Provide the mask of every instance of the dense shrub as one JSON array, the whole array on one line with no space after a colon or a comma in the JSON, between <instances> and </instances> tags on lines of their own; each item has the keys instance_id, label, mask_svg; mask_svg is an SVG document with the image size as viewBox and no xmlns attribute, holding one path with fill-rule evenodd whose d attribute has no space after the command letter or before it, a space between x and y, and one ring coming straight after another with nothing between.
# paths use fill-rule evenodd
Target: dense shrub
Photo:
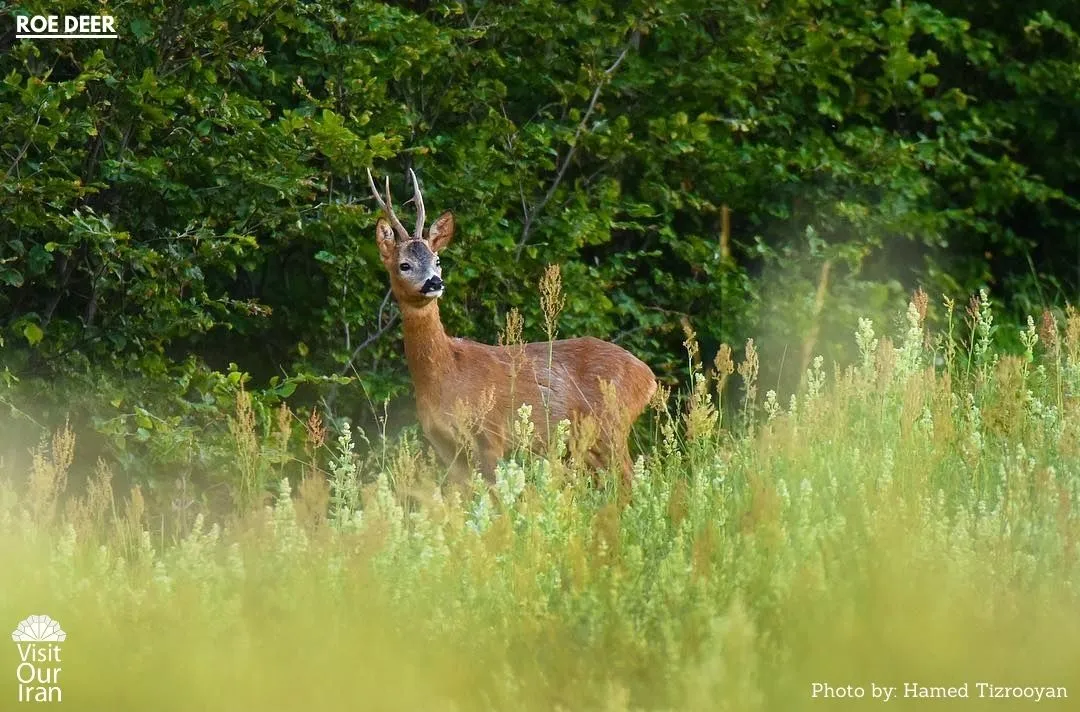
<instances>
[{"instance_id":1,"label":"dense shrub","mask_svg":"<svg viewBox=\"0 0 1080 712\"><path fill-rule=\"evenodd\" d=\"M562 264L568 297L563 333L616 338L672 380L679 375L683 320L698 332L706 352L757 332L768 354L815 341L769 380L792 386L813 350L839 357L846 347L843 332L858 315L886 319L915 281L957 297L991 283L1021 314L1075 292L1077 155L1071 131L1078 107L1076 7L1044 0L1002 6L862 0L760 3L671 0L640 2L389 3L219 0L189 5L140 1L118 6L119 41L33 42L0 34L0 296L4 372L20 380L53 425L67 414L73 389L98 395L79 407L116 446L159 437L158 424L173 424L158 454L223 414L216 389L234 362L271 401L292 394L297 382L269 382L270 377L300 377L300 398L353 417L405 388L393 309L375 252L364 169L390 174L401 195L405 167L417 168L432 206L457 212L461 235L447 257L446 323L453 332L493 342L507 308L519 307L534 338L540 333L532 287L546 262ZM25 2L16 11L62 13L80 4ZM319 376L359 375L364 387L337 390Z\"/></svg>"}]
</instances>

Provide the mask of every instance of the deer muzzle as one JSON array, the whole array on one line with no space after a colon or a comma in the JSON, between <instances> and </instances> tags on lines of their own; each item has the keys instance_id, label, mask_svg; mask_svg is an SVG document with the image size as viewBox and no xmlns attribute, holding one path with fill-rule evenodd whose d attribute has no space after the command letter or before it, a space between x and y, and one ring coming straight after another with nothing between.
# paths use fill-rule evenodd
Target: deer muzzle
<instances>
[{"instance_id":1,"label":"deer muzzle","mask_svg":"<svg viewBox=\"0 0 1080 712\"><path fill-rule=\"evenodd\" d=\"M428 279L421 288L421 294L428 295L436 293L435 296L437 296L443 292L445 285L441 277L436 275Z\"/></svg>"}]
</instances>

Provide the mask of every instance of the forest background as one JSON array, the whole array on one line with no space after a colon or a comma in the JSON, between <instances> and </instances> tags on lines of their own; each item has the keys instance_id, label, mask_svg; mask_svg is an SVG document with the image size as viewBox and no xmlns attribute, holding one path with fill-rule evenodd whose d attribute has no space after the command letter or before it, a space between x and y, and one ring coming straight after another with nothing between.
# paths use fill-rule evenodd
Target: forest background
<instances>
[{"instance_id":1,"label":"forest background","mask_svg":"<svg viewBox=\"0 0 1080 712\"><path fill-rule=\"evenodd\" d=\"M686 383L685 328L696 331L707 363L719 345L757 337L764 383L784 394L795 389L812 353L849 363L856 356L849 332L860 316L894 327L913 287L931 294L929 324L940 323L943 295L963 303L980 288L988 288L1006 322L1074 301L1080 284L1080 35L1080 5L1070 0L889 2L878 0L703 0L459 2L320 2L218 0L196 4L133 1L113 4L120 39L96 41L16 41L13 21L0 25L0 397L5 407L4 453L13 458L70 417L91 463L100 452L138 481L153 472L209 472L230 451L211 435L226 434L238 387L250 391L260 417L286 398L295 409L317 406L329 421L412 423L399 325L376 249L366 168L391 177L400 200L409 194L404 173L417 170L430 212L454 210L460 232L444 260L449 288L441 310L449 332L494 344L511 307L523 312L527 339L544 338L535 285L546 264L560 264L566 301L559 334L610 338L642 357L671 386ZM0 3L0 15L79 13L81 3ZM995 333L1002 348L1019 347L1016 328Z\"/></svg>"}]
</instances>

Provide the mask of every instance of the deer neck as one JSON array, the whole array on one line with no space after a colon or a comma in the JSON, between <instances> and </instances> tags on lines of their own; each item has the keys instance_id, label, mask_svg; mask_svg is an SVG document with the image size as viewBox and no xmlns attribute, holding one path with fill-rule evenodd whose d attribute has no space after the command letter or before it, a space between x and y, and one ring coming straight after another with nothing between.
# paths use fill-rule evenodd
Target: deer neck
<instances>
[{"instance_id":1,"label":"deer neck","mask_svg":"<svg viewBox=\"0 0 1080 712\"><path fill-rule=\"evenodd\" d=\"M424 401L438 397L441 383L454 366L450 340L445 331L441 322L437 301L433 300L423 306L401 305L406 359L418 401Z\"/></svg>"}]
</instances>

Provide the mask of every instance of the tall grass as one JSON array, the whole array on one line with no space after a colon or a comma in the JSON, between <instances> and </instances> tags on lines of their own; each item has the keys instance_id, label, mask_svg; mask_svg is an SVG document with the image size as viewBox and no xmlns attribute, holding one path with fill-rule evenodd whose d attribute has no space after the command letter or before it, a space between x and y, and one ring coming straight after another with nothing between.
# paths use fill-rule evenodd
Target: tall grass
<instances>
[{"instance_id":1,"label":"tall grass","mask_svg":"<svg viewBox=\"0 0 1080 712\"><path fill-rule=\"evenodd\" d=\"M632 498L582 472L565 426L549 458L531 457L524 446L499 467L495 486L439 487L439 469L414 439L371 443L354 431L329 437L316 417L303 430L310 454L332 447L327 468L281 466L290 420L278 416L278 432L261 444L244 414L233 423L240 486L236 514L214 524L202 513L177 536L150 530L140 490L117 496L104 463L85 494L62 500L63 483L76 446L66 430L38 450L30 473L6 472L0 480L0 618L13 626L30 613L48 613L67 630L61 681L66 708L128 710L811 710L873 707L873 687L897 687L889 709L925 709L927 700L904 696L904 684L964 688L970 697L948 700L949 709L1075 708L1080 695L1080 512L1080 315L1070 310L1061 324L1050 313L1024 331L1025 354L1014 356L994 352L992 314L983 294L967 310L966 340L925 333L926 299L917 294L895 345L862 320L854 337L862 355L857 365L828 371L814 359L801 391L784 404L774 391L756 399L757 356L751 344L740 364L725 347L706 375L689 337L693 381L680 411L658 409L659 442L636 462ZM987 699L977 683L1065 692L1067 699ZM14 704L17 654L14 645L0 665L0 705ZM739 408L723 407L717 385L738 375L744 380ZM250 506L264 477L276 491L271 504ZM828 697L863 688L864 700ZM513 432L527 439L532 425L523 418Z\"/></svg>"}]
</instances>

